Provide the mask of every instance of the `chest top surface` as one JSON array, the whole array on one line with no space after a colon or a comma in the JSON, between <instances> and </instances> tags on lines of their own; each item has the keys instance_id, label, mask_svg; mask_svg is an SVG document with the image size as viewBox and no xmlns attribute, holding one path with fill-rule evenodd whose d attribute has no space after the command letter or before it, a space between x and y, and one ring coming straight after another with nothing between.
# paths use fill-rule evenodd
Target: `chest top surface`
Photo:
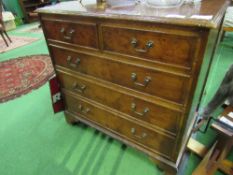
<instances>
[{"instance_id":1,"label":"chest top surface","mask_svg":"<svg viewBox=\"0 0 233 175\"><path fill-rule=\"evenodd\" d=\"M76 15L81 16L102 18L113 19L119 19L140 21L151 22L155 22L167 24L173 24L187 26L194 26L210 28L214 28L218 27L229 3L229 0L203 0L197 3L186 3L182 5L177 7L163 8L157 8L146 5L148 4L143 0L139 3L131 3L131 5L123 3L116 3L116 0L109 0L104 4L96 3L96 0L82 0L82 3L76 0L77 1L71 1L58 3L58 4L38 9L37 12L42 13L62 14L71 15Z\"/></svg>"}]
</instances>

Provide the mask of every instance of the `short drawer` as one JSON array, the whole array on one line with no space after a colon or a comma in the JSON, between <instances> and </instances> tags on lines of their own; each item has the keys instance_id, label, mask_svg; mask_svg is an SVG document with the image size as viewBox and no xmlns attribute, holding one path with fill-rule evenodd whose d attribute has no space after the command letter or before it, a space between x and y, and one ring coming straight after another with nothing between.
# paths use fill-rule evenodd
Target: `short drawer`
<instances>
[{"instance_id":1,"label":"short drawer","mask_svg":"<svg viewBox=\"0 0 233 175\"><path fill-rule=\"evenodd\" d=\"M57 21L43 20L44 31L48 39L51 39L69 43L77 45L86 47L97 48L98 46L97 28L95 23L76 23L78 22Z\"/></svg>"},{"instance_id":2,"label":"short drawer","mask_svg":"<svg viewBox=\"0 0 233 175\"><path fill-rule=\"evenodd\" d=\"M139 30L135 29L129 29L107 26L102 26L103 46L103 50L107 51L139 57L146 60L155 61L187 67L191 67L193 61L195 45L196 41L194 38L186 36L180 36L173 34L167 34L166 32L146 31Z\"/></svg>"},{"instance_id":3,"label":"short drawer","mask_svg":"<svg viewBox=\"0 0 233 175\"><path fill-rule=\"evenodd\" d=\"M131 140L135 144L139 145L143 147L152 149L156 152L162 153L164 156L169 157L172 155L174 144L175 146L175 139L166 136L159 133L155 131L142 126L134 122L121 117L116 114L111 112L92 103L87 101L80 97L76 97L65 94L65 101L67 108L67 110L75 114L80 117L85 118L85 119L94 123L109 131L122 137Z\"/></svg>"},{"instance_id":4,"label":"short drawer","mask_svg":"<svg viewBox=\"0 0 233 175\"><path fill-rule=\"evenodd\" d=\"M84 76L80 75L74 75L58 70L57 75L61 84L62 88L64 88L72 92L83 96L102 104L110 107L131 116L133 118L137 118L137 119L148 123L155 126L165 132L171 135L176 135L178 127L179 122L181 118L181 112L166 108L160 105L149 102L139 96L136 97L124 89L120 90L116 87L89 79Z\"/></svg>"},{"instance_id":5,"label":"short drawer","mask_svg":"<svg viewBox=\"0 0 233 175\"><path fill-rule=\"evenodd\" d=\"M51 47L53 57L55 64L69 68L76 71L109 81L113 83L133 89L141 92L146 93L153 95L172 101L183 104L185 99L187 95L187 87L189 78L165 72L149 69L131 64L110 60L106 58L102 58L74 52L71 52L67 50L59 49Z\"/></svg>"}]
</instances>

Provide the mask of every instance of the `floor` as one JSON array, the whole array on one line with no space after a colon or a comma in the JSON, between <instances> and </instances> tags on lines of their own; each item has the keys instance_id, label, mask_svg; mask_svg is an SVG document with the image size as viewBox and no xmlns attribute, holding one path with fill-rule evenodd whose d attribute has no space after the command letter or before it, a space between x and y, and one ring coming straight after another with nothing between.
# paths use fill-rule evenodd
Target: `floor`
<instances>
[{"instance_id":1,"label":"floor","mask_svg":"<svg viewBox=\"0 0 233 175\"><path fill-rule=\"evenodd\" d=\"M64 114L60 113L54 115L52 110L48 82L46 84L28 94L16 99L0 104L0 115L1 119L0 126L0 174L3 175L94 175L158 175L162 174L152 162L143 154L129 147L126 147L119 142L111 139L107 136L91 128L81 124L76 128L65 123ZM206 104L216 90L229 65L233 63L232 54L233 56L233 34L227 34L224 40L221 44L218 50L212 65L210 75L203 100L202 107ZM37 24L32 24L19 27L17 30L8 33L12 35L34 37L41 39L29 45L18 48L0 55L0 61L2 61L25 55L48 53L43 35L39 33L25 33L24 29ZM191 153L187 166L182 174L186 175L190 175L192 171L200 160L200 159ZM207 145L211 143L216 134L210 130L205 135L198 133L197 138Z\"/></svg>"}]
</instances>

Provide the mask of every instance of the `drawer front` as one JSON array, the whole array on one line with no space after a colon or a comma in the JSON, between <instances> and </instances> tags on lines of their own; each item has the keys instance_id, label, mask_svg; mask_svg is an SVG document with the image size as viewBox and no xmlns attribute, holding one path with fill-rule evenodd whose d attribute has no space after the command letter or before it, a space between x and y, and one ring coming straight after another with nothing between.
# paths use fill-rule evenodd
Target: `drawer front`
<instances>
[{"instance_id":1,"label":"drawer front","mask_svg":"<svg viewBox=\"0 0 233 175\"><path fill-rule=\"evenodd\" d=\"M56 64L75 70L84 74L86 74L124 86L141 92L146 93L160 97L169 100L182 104L184 103L185 97L187 94L187 90L186 85L188 85L188 78L168 73L153 70L120 62L88 55L83 54L79 53L74 53L66 50L58 49L51 47L50 51L51 50Z\"/></svg>"},{"instance_id":2,"label":"drawer front","mask_svg":"<svg viewBox=\"0 0 233 175\"><path fill-rule=\"evenodd\" d=\"M196 41L191 37L184 36L180 36L158 32L143 31L131 29L126 29L114 27L102 26L103 45L103 49L107 51L116 52L122 54L126 54L139 57L153 61L160 61L158 62L173 64L187 67L191 67L193 59L194 52L193 47Z\"/></svg>"},{"instance_id":3,"label":"drawer front","mask_svg":"<svg viewBox=\"0 0 233 175\"><path fill-rule=\"evenodd\" d=\"M158 133L150 129L148 129L133 122L120 117L116 114L112 113L89 102L79 97L75 97L65 94L65 101L68 111L74 113L78 116L85 118L90 121L106 129L111 131L116 134L126 138L128 141L128 139L135 144L138 144L142 146L155 150L155 151L163 154L164 156L169 157L172 155L173 150L172 148L175 144L175 140Z\"/></svg>"},{"instance_id":4,"label":"drawer front","mask_svg":"<svg viewBox=\"0 0 233 175\"><path fill-rule=\"evenodd\" d=\"M61 84L62 88L64 88L74 93L81 95L97 102L105 105L127 114L142 121L152 124L156 126L156 128L160 128L164 131L171 135L176 135L178 124L181 117L181 113L143 100L130 94L126 91L118 91L116 87L115 88L108 85L102 84L86 78L80 75L72 75L58 70L57 75Z\"/></svg>"},{"instance_id":5,"label":"drawer front","mask_svg":"<svg viewBox=\"0 0 233 175\"><path fill-rule=\"evenodd\" d=\"M75 23L63 21L62 22L58 21L50 21L44 20L43 22L44 30L48 39L51 39L65 42L77 45L87 47L96 48L98 47L98 43L97 30L96 24L88 23Z\"/></svg>"}]
</instances>

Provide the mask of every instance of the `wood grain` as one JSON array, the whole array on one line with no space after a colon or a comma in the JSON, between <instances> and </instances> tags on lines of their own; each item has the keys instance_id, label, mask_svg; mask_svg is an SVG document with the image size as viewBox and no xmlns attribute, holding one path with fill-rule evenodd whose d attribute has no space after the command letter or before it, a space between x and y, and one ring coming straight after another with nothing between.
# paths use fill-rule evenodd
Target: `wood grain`
<instances>
[{"instance_id":1,"label":"wood grain","mask_svg":"<svg viewBox=\"0 0 233 175\"><path fill-rule=\"evenodd\" d=\"M222 21L228 2L224 0L204 0L197 6L188 4L172 9L156 9L141 5L130 8L112 9L108 6L82 5L78 1L65 3L71 4L73 8L68 8L62 3L58 5L38 10L52 60L61 84L66 104L66 112L68 122L79 120L145 153L154 159L165 169L167 174L175 174L180 164L180 161L192 127L192 117L195 109L198 105L205 82L208 69L214 54ZM212 14L212 19L200 19L190 18L193 14L207 16ZM186 16L182 19L164 16L172 13ZM203 62L206 69L201 71L203 76L199 77ZM195 101L192 100L195 93L196 95ZM127 12L124 16L121 12Z\"/></svg>"},{"instance_id":2,"label":"wood grain","mask_svg":"<svg viewBox=\"0 0 233 175\"><path fill-rule=\"evenodd\" d=\"M116 88L112 85L106 83L99 82L89 78L84 75L80 74L73 75L58 69L57 74L61 84L61 87L66 89L72 92L83 96L105 105L129 115L129 117L134 118L140 122L145 122L145 126L152 126L156 130L158 130L174 137L176 136L178 124L181 117L182 112L180 112L166 108L144 100L141 96L137 97L127 91L122 90L118 87ZM85 86L85 89L81 91L79 87ZM148 113L143 113L146 108L148 109ZM132 104L136 105L135 109L132 109ZM79 88L77 91L77 87Z\"/></svg>"},{"instance_id":3,"label":"wood grain","mask_svg":"<svg viewBox=\"0 0 233 175\"><path fill-rule=\"evenodd\" d=\"M44 26L44 30L46 31L48 39L56 39L60 41L66 42L78 45L83 46L94 48L98 48L98 41L96 25L95 23L88 23L72 22L68 22L64 20L60 21L46 20L44 22L43 20Z\"/></svg>"},{"instance_id":4,"label":"wood grain","mask_svg":"<svg viewBox=\"0 0 233 175\"><path fill-rule=\"evenodd\" d=\"M169 145L173 145L175 140L166 136L162 135L155 131L143 127L140 123L136 123L123 117L124 116L102 106L78 95L72 95L67 91L63 91L65 94L65 101L67 108L67 110L77 115L77 116L86 118L91 121L110 131L115 132L130 140L136 144L140 144L144 147L148 147L159 153L162 153L166 158L170 157L173 151ZM77 107L81 104L83 108L81 110ZM86 110L88 109L90 110L87 113ZM153 140L157 140L156 142Z\"/></svg>"},{"instance_id":5,"label":"wood grain","mask_svg":"<svg viewBox=\"0 0 233 175\"><path fill-rule=\"evenodd\" d=\"M119 61L116 62L101 58L83 54L79 53L79 54L63 49L50 48L52 53L54 56L55 64L66 67L70 69L102 79L109 81L113 83L121 85L141 92L146 93L160 97L180 104L184 103L186 93L188 89L185 87L189 80L188 78L152 70L141 67L123 63ZM78 59L80 59L80 63L76 67L72 66L67 62L68 57L72 58L73 63ZM137 83L144 84L144 82L147 77L150 77L150 82L149 80L148 85L144 87L140 85L134 84ZM136 79L134 82L132 79L132 74L136 74Z\"/></svg>"},{"instance_id":6,"label":"wood grain","mask_svg":"<svg viewBox=\"0 0 233 175\"><path fill-rule=\"evenodd\" d=\"M221 20L229 3L229 0L205 0L201 3L195 4L184 4L180 7L170 8L152 8L145 4L138 5L129 7L125 7L113 9L107 5L105 6L101 5L97 5L96 0L92 0L92 3L85 4L81 4L77 1L69 5L76 8L69 8L69 6L65 8L63 6L59 6L55 8L47 7L49 8L38 9L37 12L42 13L63 14L67 15L68 14L87 17L93 17L114 19L118 20L121 19L137 21L153 22L165 24L171 24L185 26L205 27L210 28L216 28L220 26ZM192 18L191 19L192 15L205 16L212 16L211 19ZM171 17L165 17L170 14L183 16L186 18L180 18L169 16Z\"/></svg>"}]
</instances>

